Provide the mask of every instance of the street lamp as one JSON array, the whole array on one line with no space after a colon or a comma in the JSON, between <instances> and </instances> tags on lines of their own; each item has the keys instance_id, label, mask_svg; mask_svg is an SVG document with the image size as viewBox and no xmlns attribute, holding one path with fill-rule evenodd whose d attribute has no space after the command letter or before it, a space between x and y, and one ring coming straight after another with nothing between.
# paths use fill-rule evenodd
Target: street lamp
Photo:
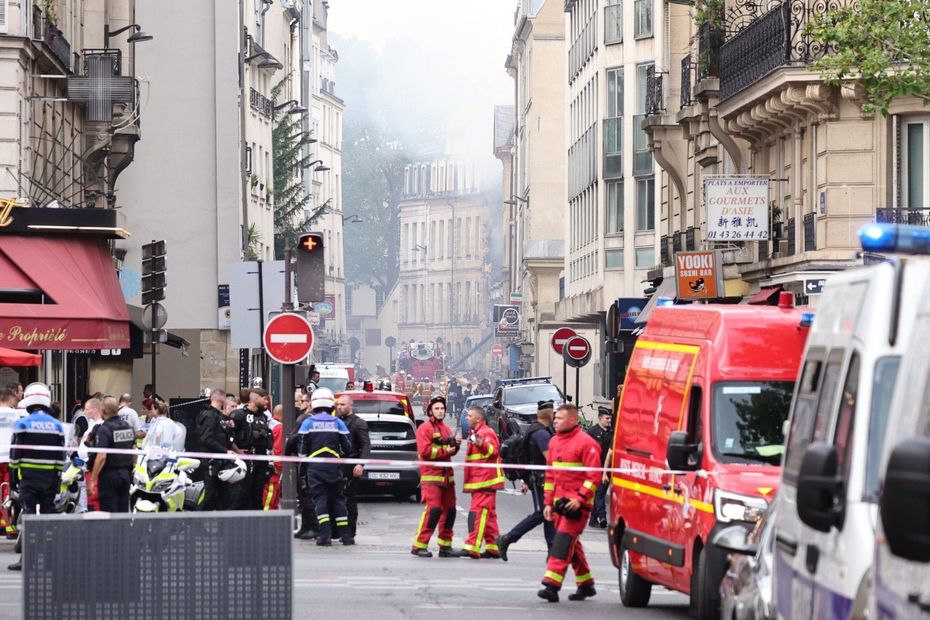
<instances>
[{"instance_id":1,"label":"street lamp","mask_svg":"<svg viewBox=\"0 0 930 620\"><path fill-rule=\"evenodd\" d=\"M135 29L136 31L128 37L127 42L131 44L139 42L149 41L154 38L152 35L141 30L141 26L134 23L110 32L108 23L104 25L104 49L110 49L109 41L110 37L120 34L131 29Z\"/></svg>"},{"instance_id":2,"label":"street lamp","mask_svg":"<svg viewBox=\"0 0 930 620\"><path fill-rule=\"evenodd\" d=\"M511 206L516 206L518 203L529 204L529 200L516 195L512 195L510 199L502 201L503 203Z\"/></svg>"},{"instance_id":3,"label":"street lamp","mask_svg":"<svg viewBox=\"0 0 930 620\"><path fill-rule=\"evenodd\" d=\"M363 218L356 214L352 214L348 215L341 215L343 224L348 223L360 223L365 222Z\"/></svg>"},{"instance_id":4,"label":"street lamp","mask_svg":"<svg viewBox=\"0 0 930 620\"><path fill-rule=\"evenodd\" d=\"M314 168L314 172L319 172L328 171L331 169L324 165L323 160L319 159L310 163L305 167L309 168L313 168L315 165L320 164Z\"/></svg>"},{"instance_id":5,"label":"street lamp","mask_svg":"<svg viewBox=\"0 0 930 620\"><path fill-rule=\"evenodd\" d=\"M283 64L275 59L269 58L259 63L258 67L261 69L271 69L276 70L283 69Z\"/></svg>"},{"instance_id":6,"label":"street lamp","mask_svg":"<svg viewBox=\"0 0 930 620\"><path fill-rule=\"evenodd\" d=\"M281 110L290 105L292 105L291 109L287 111L290 114L302 114L307 112L309 110L305 107L301 106L298 100L289 100L279 105L275 105L272 109L276 112Z\"/></svg>"}]
</instances>

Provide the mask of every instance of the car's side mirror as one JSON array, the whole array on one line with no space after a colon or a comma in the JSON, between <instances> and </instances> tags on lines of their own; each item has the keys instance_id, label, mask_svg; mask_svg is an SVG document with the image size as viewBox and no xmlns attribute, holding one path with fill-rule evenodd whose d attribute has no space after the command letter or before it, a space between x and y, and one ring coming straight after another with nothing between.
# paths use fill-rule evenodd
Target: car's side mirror
<instances>
[{"instance_id":1,"label":"car's side mirror","mask_svg":"<svg viewBox=\"0 0 930 620\"><path fill-rule=\"evenodd\" d=\"M691 471L699 469L700 465L700 459L698 458L699 448L697 444L690 443L690 439L688 433L684 431L675 431L670 434L668 443L666 456L668 465L670 469L678 471Z\"/></svg>"},{"instance_id":2,"label":"car's side mirror","mask_svg":"<svg viewBox=\"0 0 930 620\"><path fill-rule=\"evenodd\" d=\"M733 553L750 556L754 556L757 552L758 546L748 540L749 531L743 525L732 525L721 530L713 536L712 541L715 547L723 550L729 553Z\"/></svg>"},{"instance_id":3,"label":"car's side mirror","mask_svg":"<svg viewBox=\"0 0 930 620\"><path fill-rule=\"evenodd\" d=\"M885 475L883 491L879 503L884 532L891 553L904 559L923 563L930 562L930 440L921 436L904 440L894 448L889 459Z\"/></svg>"},{"instance_id":4,"label":"car's side mirror","mask_svg":"<svg viewBox=\"0 0 930 620\"><path fill-rule=\"evenodd\" d=\"M823 532L829 532L833 526L841 528L845 514L843 491L843 480L838 475L838 460L835 446L822 443L815 443L808 446L801 463L797 488L797 509L800 520L813 529Z\"/></svg>"}]
</instances>

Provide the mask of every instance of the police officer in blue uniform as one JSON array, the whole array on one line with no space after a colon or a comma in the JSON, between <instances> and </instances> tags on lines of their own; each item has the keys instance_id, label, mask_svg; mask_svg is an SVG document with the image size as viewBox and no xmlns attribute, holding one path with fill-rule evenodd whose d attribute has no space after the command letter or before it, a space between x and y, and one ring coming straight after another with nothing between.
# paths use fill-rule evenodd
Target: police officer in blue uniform
<instances>
[{"instance_id":1,"label":"police officer in blue uniform","mask_svg":"<svg viewBox=\"0 0 930 620\"><path fill-rule=\"evenodd\" d=\"M54 502L60 483L60 476L65 460L64 444L65 438L63 424L51 415L51 396L49 387L41 383L32 383L25 388L21 405L30 414L15 423L11 444L19 446L38 446L48 449L32 449L12 448L10 454L11 486L18 491L22 508L24 514L55 513ZM11 570L22 570L22 559L7 568Z\"/></svg>"},{"instance_id":2,"label":"police officer in blue uniform","mask_svg":"<svg viewBox=\"0 0 930 620\"><path fill-rule=\"evenodd\" d=\"M339 465L312 462L307 464L307 480L319 523L319 532L316 543L320 546L331 546L333 532L331 519L335 519L336 531L344 545L353 545L355 541L349 526L343 476ZM352 450L348 429L342 421L332 415L335 405L333 393L327 388L317 388L311 396L311 407L313 414L302 423L298 435L299 456L341 458Z\"/></svg>"},{"instance_id":3,"label":"police officer in blue uniform","mask_svg":"<svg viewBox=\"0 0 930 620\"><path fill-rule=\"evenodd\" d=\"M96 454L90 480L90 490L97 486L100 509L105 512L129 512L129 493L131 481L131 473L135 458L133 454L101 453ZM129 423L118 415L119 406L115 398L107 396L103 403L103 422L97 430L95 447L103 448L133 449L135 442L135 433Z\"/></svg>"}]
</instances>

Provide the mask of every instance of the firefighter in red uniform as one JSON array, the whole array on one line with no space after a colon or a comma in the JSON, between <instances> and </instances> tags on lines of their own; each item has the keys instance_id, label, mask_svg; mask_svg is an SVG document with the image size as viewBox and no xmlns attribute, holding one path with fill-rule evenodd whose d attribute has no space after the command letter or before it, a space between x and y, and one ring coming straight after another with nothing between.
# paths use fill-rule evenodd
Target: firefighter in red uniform
<instances>
[{"instance_id":1,"label":"firefighter in red uniform","mask_svg":"<svg viewBox=\"0 0 930 620\"><path fill-rule=\"evenodd\" d=\"M560 406L555 415L554 426L557 434L550 440L544 491L544 519L554 522L556 532L550 550L546 569L542 582L544 588L538 591L538 596L550 602L558 602L560 591L569 563L575 574L577 591L569 596L569 600L582 600L595 595L594 581L579 538L586 525L593 506L595 494L603 474L596 469L601 467L599 444L578 426L579 411L575 405L566 403ZM596 471L577 471L579 467L595 468Z\"/></svg>"},{"instance_id":2,"label":"firefighter in red uniform","mask_svg":"<svg viewBox=\"0 0 930 620\"><path fill-rule=\"evenodd\" d=\"M420 476L421 498L425 506L412 547L411 553L419 557L432 557L432 553L428 550L428 543L435 529L439 526L437 541L439 546L439 557L461 557L461 552L452 549L453 527L456 514L456 504L454 480L451 467L426 466L421 466ZM437 397L429 401L426 409L428 418L416 431L418 459L424 461L450 462L452 456L459 451L461 439L454 436L452 429L442 422L446 414L446 403L444 398Z\"/></svg>"},{"instance_id":3,"label":"firefighter in red uniform","mask_svg":"<svg viewBox=\"0 0 930 620\"><path fill-rule=\"evenodd\" d=\"M280 506L281 482L281 475L283 468L283 462L277 461L268 465L274 468L263 489L262 498L262 510L277 510ZM284 444L283 435L283 405L275 405L269 424L273 439L273 455L282 456Z\"/></svg>"},{"instance_id":4,"label":"firefighter in red uniform","mask_svg":"<svg viewBox=\"0 0 930 620\"><path fill-rule=\"evenodd\" d=\"M505 480L501 467L466 467L464 474L464 492L472 494L468 518L469 533L463 548L465 555L474 559L483 558L500 559L500 554L496 539L499 534L496 509L496 491L504 488ZM470 430L466 452L466 463L487 463L500 464L500 441L494 430L486 425L484 408L475 406L470 408L466 415ZM485 552L481 552L482 540L485 544Z\"/></svg>"}]
</instances>

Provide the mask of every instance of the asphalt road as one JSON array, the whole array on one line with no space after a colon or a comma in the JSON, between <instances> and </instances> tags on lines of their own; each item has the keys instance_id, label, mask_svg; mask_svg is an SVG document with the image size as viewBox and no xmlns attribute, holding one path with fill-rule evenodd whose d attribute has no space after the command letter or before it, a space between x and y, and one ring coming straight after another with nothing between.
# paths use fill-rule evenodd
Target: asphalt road
<instances>
[{"instance_id":1,"label":"asphalt road","mask_svg":"<svg viewBox=\"0 0 930 620\"><path fill-rule=\"evenodd\" d=\"M566 595L575 590L571 570L559 604L549 604L536 597L545 563L545 546L541 527L510 548L508 563L492 560L417 558L408 553L421 511L420 504L381 498L367 498L360 506L359 534L356 547L317 547L313 541L294 540L294 617L318 617L339 610L343 617L375 617L379 620L421 618L435 620L437 614L450 618L510 619L528 617L595 618L688 618L686 597L656 587L649 608L637 610L623 608L618 597L617 572L610 563L604 530L588 529L582 536L596 582L598 596L583 602L569 602ZM0 542L0 620L21 618L21 574L5 571L6 565L16 560L11 543ZM502 530L509 529L531 509L531 499L509 489L498 496L499 519ZM468 496L459 492L459 517L456 523L455 547L460 547L464 539ZM435 553L435 538L430 546Z\"/></svg>"}]
</instances>

